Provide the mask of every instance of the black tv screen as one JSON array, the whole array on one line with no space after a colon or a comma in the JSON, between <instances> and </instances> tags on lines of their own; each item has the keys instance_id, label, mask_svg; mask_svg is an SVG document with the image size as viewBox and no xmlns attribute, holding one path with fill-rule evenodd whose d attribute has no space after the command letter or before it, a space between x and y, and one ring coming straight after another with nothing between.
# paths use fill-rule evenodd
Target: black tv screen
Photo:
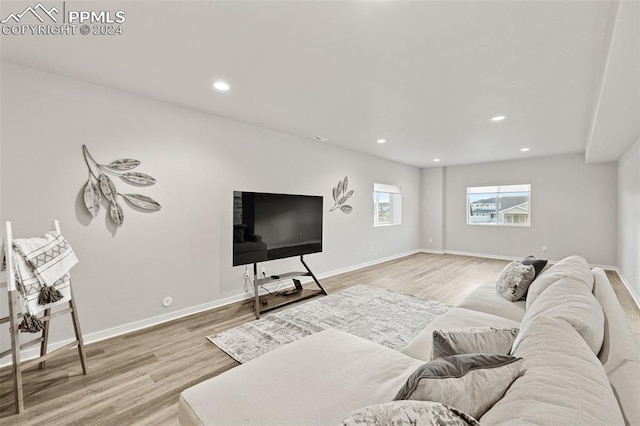
<instances>
[{"instance_id":1,"label":"black tv screen","mask_svg":"<svg viewBox=\"0 0 640 426\"><path fill-rule=\"evenodd\" d=\"M236 266L320 252L322 252L323 196L315 196L234 191L233 210L234 215L233 228L233 265Z\"/></svg>"}]
</instances>

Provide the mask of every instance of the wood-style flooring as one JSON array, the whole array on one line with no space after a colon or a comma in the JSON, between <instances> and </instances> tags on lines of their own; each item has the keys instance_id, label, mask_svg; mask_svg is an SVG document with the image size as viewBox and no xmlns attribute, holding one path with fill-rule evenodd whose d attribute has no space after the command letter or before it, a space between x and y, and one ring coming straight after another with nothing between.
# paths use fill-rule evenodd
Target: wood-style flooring
<instances>
[{"instance_id":1,"label":"wood-style flooring","mask_svg":"<svg viewBox=\"0 0 640 426\"><path fill-rule=\"evenodd\" d=\"M254 319L252 304L240 302L118 337L87 345L89 375L82 376L76 350L48 361L45 370L31 369L24 373L24 391L25 413L14 415L11 368L0 369L0 425L177 425L177 398L184 389L239 365L204 337ZM496 280L507 261L465 256L421 253L320 280L328 292L333 293L356 284L367 284L455 305L480 284ZM640 342L640 312L615 272L608 272L609 276L636 336Z\"/></svg>"}]
</instances>

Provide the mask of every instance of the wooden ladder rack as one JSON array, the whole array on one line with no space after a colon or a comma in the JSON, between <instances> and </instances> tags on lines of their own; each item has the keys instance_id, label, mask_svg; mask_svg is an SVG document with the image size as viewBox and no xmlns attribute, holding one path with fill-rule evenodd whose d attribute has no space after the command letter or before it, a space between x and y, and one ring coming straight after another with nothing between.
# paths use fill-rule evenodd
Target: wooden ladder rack
<instances>
[{"instance_id":1,"label":"wooden ladder rack","mask_svg":"<svg viewBox=\"0 0 640 426\"><path fill-rule=\"evenodd\" d=\"M43 316L38 318L44 324L40 337L21 344L19 338L19 320L23 317L18 299L18 292L15 281L13 258L12 252L13 244L11 221L5 223L5 234L3 243L0 247L0 263L6 254L6 280L0 278L0 282L6 281L8 293L9 316L0 318L0 325L8 322L11 338L11 348L0 353L0 359L10 354L12 355L12 369L16 414L24 412L24 406L22 382L22 371L39 363L39 369L44 369L47 360L69 349L77 347L83 374L87 374L87 367L85 350L73 296L73 292L70 284L71 295L67 308L53 312L50 308L46 309ZM50 319L70 313L75 334L75 340L51 352L47 352ZM21 350L40 344L40 357L22 362L20 358ZM53 228L60 233L59 221L53 220Z\"/></svg>"}]
</instances>

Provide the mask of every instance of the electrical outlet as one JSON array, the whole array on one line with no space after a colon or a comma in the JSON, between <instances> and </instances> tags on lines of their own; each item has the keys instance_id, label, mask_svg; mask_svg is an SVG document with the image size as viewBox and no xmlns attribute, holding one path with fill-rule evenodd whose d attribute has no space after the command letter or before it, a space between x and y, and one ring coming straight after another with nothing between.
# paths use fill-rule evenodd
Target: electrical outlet
<instances>
[{"instance_id":1,"label":"electrical outlet","mask_svg":"<svg viewBox=\"0 0 640 426\"><path fill-rule=\"evenodd\" d=\"M433 241L432 237L431 239L430 237L428 240L429 243L432 243Z\"/></svg>"},{"instance_id":2,"label":"electrical outlet","mask_svg":"<svg viewBox=\"0 0 640 426\"><path fill-rule=\"evenodd\" d=\"M547 252L547 246L542 246L542 252Z\"/></svg>"},{"instance_id":3,"label":"electrical outlet","mask_svg":"<svg viewBox=\"0 0 640 426\"><path fill-rule=\"evenodd\" d=\"M264 278L265 277L267 276L266 271L266 267L261 267L261 274Z\"/></svg>"},{"instance_id":4,"label":"electrical outlet","mask_svg":"<svg viewBox=\"0 0 640 426\"><path fill-rule=\"evenodd\" d=\"M244 278L247 279L251 278L250 277L249 272L247 268L245 268L244 274Z\"/></svg>"},{"instance_id":5,"label":"electrical outlet","mask_svg":"<svg viewBox=\"0 0 640 426\"><path fill-rule=\"evenodd\" d=\"M371 253L374 253L374 246L371 246L370 251L371 249Z\"/></svg>"}]
</instances>

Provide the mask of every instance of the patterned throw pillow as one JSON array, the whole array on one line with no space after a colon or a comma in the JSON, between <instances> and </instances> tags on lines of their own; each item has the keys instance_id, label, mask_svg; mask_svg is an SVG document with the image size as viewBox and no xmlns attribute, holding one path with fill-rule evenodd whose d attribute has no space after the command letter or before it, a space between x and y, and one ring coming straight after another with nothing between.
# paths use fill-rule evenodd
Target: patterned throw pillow
<instances>
[{"instance_id":1,"label":"patterned throw pillow","mask_svg":"<svg viewBox=\"0 0 640 426\"><path fill-rule=\"evenodd\" d=\"M509 355L519 330L518 328L473 327L475 328L458 329L454 330L433 330L432 359L453 355L475 353L491 353Z\"/></svg>"},{"instance_id":2,"label":"patterned throw pillow","mask_svg":"<svg viewBox=\"0 0 640 426\"><path fill-rule=\"evenodd\" d=\"M535 269L533 265L524 265L518 261L513 261L504 268L499 279L496 284L497 293L504 297L505 299L513 302L521 299L526 293L535 276Z\"/></svg>"},{"instance_id":3,"label":"patterned throw pillow","mask_svg":"<svg viewBox=\"0 0 640 426\"><path fill-rule=\"evenodd\" d=\"M399 400L409 400L434 401L449 405L478 419L496 403L504 394L514 380L518 377L523 365L523 359L507 355L489 354L464 354L439 358L421 366L409 377L394 399Z\"/></svg>"},{"instance_id":4,"label":"patterned throw pillow","mask_svg":"<svg viewBox=\"0 0 640 426\"><path fill-rule=\"evenodd\" d=\"M395 401L387 403L369 406L354 411L346 418L342 422L342 426L349 426L362 425L367 426L371 425L382 426L392 425L396 426L435 425L470 426L480 426L476 419L454 408L441 403L429 401Z\"/></svg>"}]
</instances>

